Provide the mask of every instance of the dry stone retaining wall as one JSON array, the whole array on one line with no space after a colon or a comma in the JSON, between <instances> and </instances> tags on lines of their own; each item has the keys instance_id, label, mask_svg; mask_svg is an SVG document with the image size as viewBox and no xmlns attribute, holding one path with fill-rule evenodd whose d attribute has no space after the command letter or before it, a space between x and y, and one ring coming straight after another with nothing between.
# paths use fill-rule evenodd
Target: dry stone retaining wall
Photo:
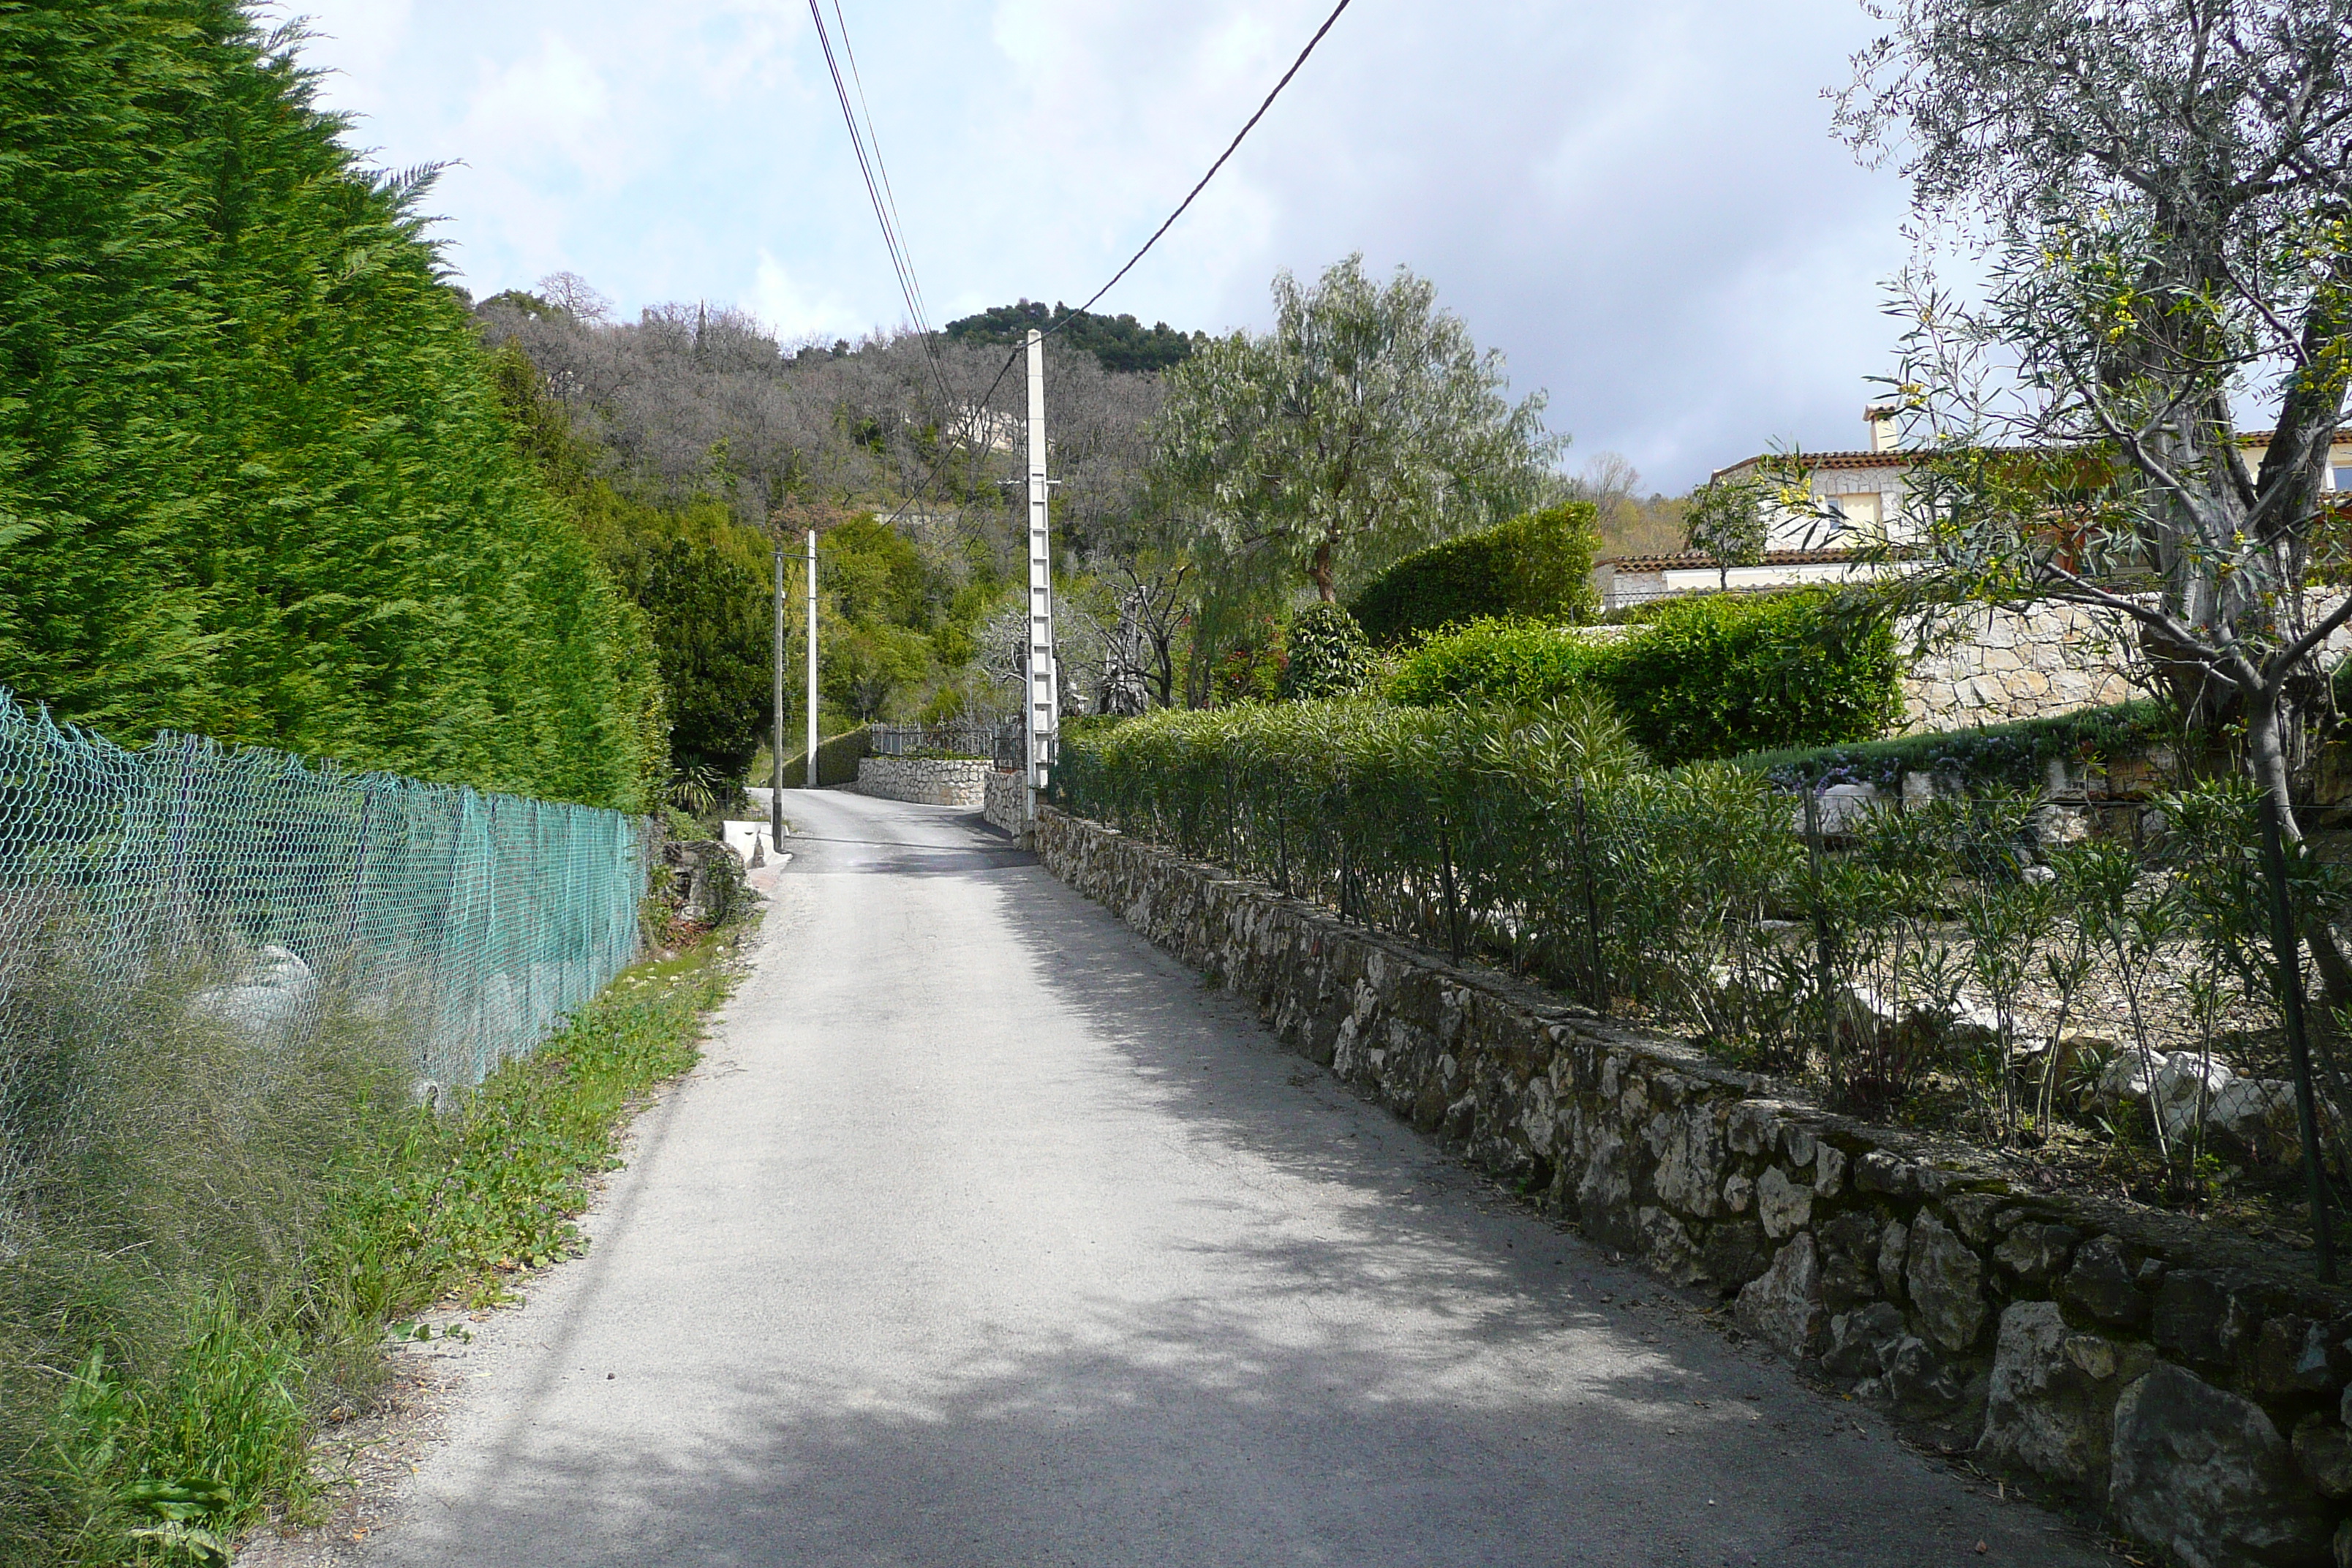
<instances>
[{"instance_id":1,"label":"dry stone retaining wall","mask_svg":"<svg viewBox=\"0 0 2352 1568\"><path fill-rule=\"evenodd\" d=\"M2018 608L1988 606L1967 611L1964 624L1933 651L1915 661L1902 678L1903 734L1937 731L2053 716L2085 708L2126 701L2139 694L2122 675L2130 633L2109 613L2065 604L2039 604Z\"/></svg>"},{"instance_id":2,"label":"dry stone retaining wall","mask_svg":"<svg viewBox=\"0 0 2352 1568\"><path fill-rule=\"evenodd\" d=\"M1592 1241L1633 1255L1671 1282L1731 1296L1741 1329L1901 1415L1937 1418L1975 1433L1979 1463L2032 1475L2103 1509L2121 1526L2193 1568L2352 1561L2352 1294L2318 1286L2295 1255L2218 1234L2162 1212L2019 1191L1988 1155L1830 1115L1707 1059L1686 1043L1610 1022L1504 976L1454 967L1418 949L1092 823L1043 810L1034 840L1046 868L1255 1006L1286 1042L1577 1224Z\"/></svg>"},{"instance_id":3,"label":"dry stone retaining wall","mask_svg":"<svg viewBox=\"0 0 2352 1568\"><path fill-rule=\"evenodd\" d=\"M993 769L990 763L977 759L866 756L860 759L855 792L872 796L919 804L963 806L982 806L986 775Z\"/></svg>"},{"instance_id":4,"label":"dry stone retaining wall","mask_svg":"<svg viewBox=\"0 0 2352 1568\"><path fill-rule=\"evenodd\" d=\"M1916 734L2055 716L2090 707L2122 702L2144 694L2125 677L2138 638L2133 623L2113 611L2054 601L2019 605L1971 607L1937 640L1932 651L1912 662L1903 676L1901 734ZM2338 631L2325 646L2325 657L2333 659L2352 651L2352 635ZM2324 616L2336 601L2324 590L2315 595L2310 614Z\"/></svg>"},{"instance_id":5,"label":"dry stone retaining wall","mask_svg":"<svg viewBox=\"0 0 2352 1568\"><path fill-rule=\"evenodd\" d=\"M991 824L1015 837L1026 832L1024 778L1021 772L992 769L985 779L983 817Z\"/></svg>"}]
</instances>

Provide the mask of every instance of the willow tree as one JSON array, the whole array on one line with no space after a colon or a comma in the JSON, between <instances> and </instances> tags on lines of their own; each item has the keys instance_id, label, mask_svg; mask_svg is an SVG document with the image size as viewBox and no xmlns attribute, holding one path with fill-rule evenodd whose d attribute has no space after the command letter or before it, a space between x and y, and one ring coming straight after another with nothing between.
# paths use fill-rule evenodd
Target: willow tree
<instances>
[{"instance_id":1,"label":"willow tree","mask_svg":"<svg viewBox=\"0 0 2352 1568\"><path fill-rule=\"evenodd\" d=\"M1930 259L1905 279L1896 309L1911 320L1898 385L1909 445L1929 448L1913 483L1927 529L1906 584L1923 596L2069 600L2124 616L2154 673L2189 720L2210 731L2242 724L2248 769L2294 832L2291 784L2326 702L2325 642L2352 614L2352 599L2314 586L2343 563L2323 502L2324 472L2352 367L2352 0L1895 0L1877 11L1891 30L1861 57L1837 120L1866 160L1897 157L1912 184L1922 233L1974 247L1986 281L1979 300L1962 302L1935 282ZM2250 466L2234 409L2274 405L2267 449Z\"/></svg>"},{"instance_id":2,"label":"willow tree","mask_svg":"<svg viewBox=\"0 0 2352 1568\"><path fill-rule=\"evenodd\" d=\"M1401 268L1385 285L1366 276L1360 255L1348 257L1306 288L1286 270L1273 283L1276 322L1270 334L1237 333L1208 342L1165 375L1165 404L1154 428L1153 476L1173 495L1202 510L1226 558L1267 562L1313 584L1323 602L1336 602L1341 576L1381 565L1412 549L1522 510L1536 500L1560 443L1544 430L1542 393L1510 404L1501 353L1478 351L1458 317L1437 307L1433 285Z\"/></svg>"}]
</instances>

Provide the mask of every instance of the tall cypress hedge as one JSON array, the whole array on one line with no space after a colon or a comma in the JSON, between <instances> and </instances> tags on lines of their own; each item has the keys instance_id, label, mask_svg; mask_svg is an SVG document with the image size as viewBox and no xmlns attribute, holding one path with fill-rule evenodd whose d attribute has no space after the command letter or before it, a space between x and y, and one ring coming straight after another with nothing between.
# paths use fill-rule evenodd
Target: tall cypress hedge
<instances>
[{"instance_id":1,"label":"tall cypress hedge","mask_svg":"<svg viewBox=\"0 0 2352 1568\"><path fill-rule=\"evenodd\" d=\"M294 37L263 35L233 0L39 0L0 5L0 683L121 741L173 727L433 778L593 804L641 807L665 759L658 676L641 625L513 442L464 303L441 279L415 205L425 180L362 172L290 57Z\"/></svg>"}]
</instances>

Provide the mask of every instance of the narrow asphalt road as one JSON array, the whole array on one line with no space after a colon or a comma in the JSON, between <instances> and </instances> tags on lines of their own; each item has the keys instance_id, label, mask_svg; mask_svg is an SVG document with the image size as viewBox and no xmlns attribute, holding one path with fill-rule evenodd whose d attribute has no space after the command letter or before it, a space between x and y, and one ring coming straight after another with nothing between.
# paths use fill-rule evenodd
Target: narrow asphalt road
<instances>
[{"instance_id":1,"label":"narrow asphalt road","mask_svg":"<svg viewBox=\"0 0 2352 1568\"><path fill-rule=\"evenodd\" d=\"M536 1282L530 1305L488 1325L465 1363L470 1393L390 1526L369 1537L362 1560L404 1568L799 1564L965 1568L1262 1565L2088 1564L2103 1560L2046 1514L1985 1496L1897 1444L1872 1414L1803 1390L1785 1370L1736 1350L1655 1286L1486 1187L1382 1112L1277 1047L1250 1017L962 813L825 793L791 799L797 837L748 978L690 1078L646 1117L631 1164L591 1222L592 1253Z\"/></svg>"}]
</instances>

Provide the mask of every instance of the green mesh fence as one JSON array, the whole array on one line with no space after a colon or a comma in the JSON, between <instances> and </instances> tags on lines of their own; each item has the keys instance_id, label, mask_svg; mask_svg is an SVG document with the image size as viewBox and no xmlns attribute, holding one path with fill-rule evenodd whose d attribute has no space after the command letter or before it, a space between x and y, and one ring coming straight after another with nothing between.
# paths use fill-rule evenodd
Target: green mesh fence
<instances>
[{"instance_id":1,"label":"green mesh fence","mask_svg":"<svg viewBox=\"0 0 2352 1568\"><path fill-rule=\"evenodd\" d=\"M440 1084L476 1082L503 1058L532 1047L633 957L646 874L636 824L617 812L494 795L388 775L314 769L288 754L171 734L135 752L58 725L0 690L0 1105L21 1094L43 1058L42 1010L24 1004L60 966L74 965L80 992L97 1000L179 986L184 1015L296 1050L322 1017L357 1018L387 1028L413 1055L418 1078Z\"/></svg>"}]
</instances>

